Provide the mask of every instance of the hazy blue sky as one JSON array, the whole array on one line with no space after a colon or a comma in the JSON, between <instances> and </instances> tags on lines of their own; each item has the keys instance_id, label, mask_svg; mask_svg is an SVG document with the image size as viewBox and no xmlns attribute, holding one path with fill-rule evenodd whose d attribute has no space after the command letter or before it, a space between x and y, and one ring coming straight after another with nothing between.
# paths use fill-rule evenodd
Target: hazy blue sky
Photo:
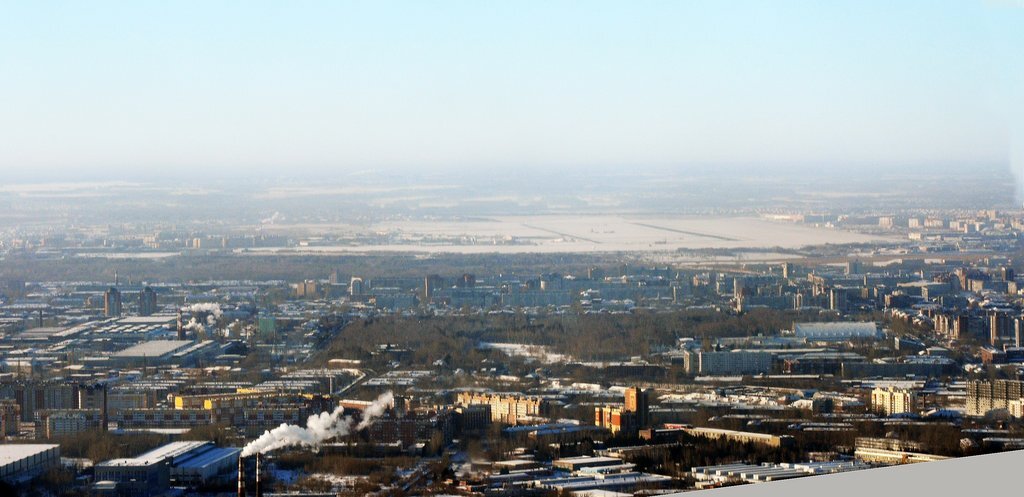
<instances>
[{"instance_id":1,"label":"hazy blue sky","mask_svg":"<svg viewBox=\"0 0 1024 497\"><path fill-rule=\"evenodd\" d=\"M361 169L376 167L684 167L700 164L905 166L927 164L1006 165L1013 151L1014 118L1020 120L1024 31L1024 0L826 1L623 1L619 2L429 1L132 1L0 1L0 170L12 177L74 169L80 172L187 168L193 171L257 171L275 167Z\"/></svg>"}]
</instances>

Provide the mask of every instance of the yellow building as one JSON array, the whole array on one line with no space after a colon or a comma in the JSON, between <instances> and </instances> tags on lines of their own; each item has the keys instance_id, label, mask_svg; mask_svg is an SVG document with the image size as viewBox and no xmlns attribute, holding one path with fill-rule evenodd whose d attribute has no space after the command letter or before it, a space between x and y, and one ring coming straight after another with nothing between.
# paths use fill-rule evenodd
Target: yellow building
<instances>
[{"instance_id":1,"label":"yellow building","mask_svg":"<svg viewBox=\"0 0 1024 497\"><path fill-rule=\"evenodd\" d=\"M692 436L705 438L714 440L723 439L739 443L749 443L760 444L772 447L791 446L794 442L794 437L787 435L775 435L752 432L746 432L722 429L703 427L684 427L683 430Z\"/></svg>"},{"instance_id":2,"label":"yellow building","mask_svg":"<svg viewBox=\"0 0 1024 497\"><path fill-rule=\"evenodd\" d=\"M650 392L639 387L630 387L625 390L624 397L625 411L635 413L638 426L643 427L649 425L649 414Z\"/></svg>"},{"instance_id":3,"label":"yellow building","mask_svg":"<svg viewBox=\"0 0 1024 497\"><path fill-rule=\"evenodd\" d=\"M912 413L917 411L917 395L915 391L904 389L899 389L892 387L884 388L878 387L873 390L871 396L871 407L874 412L887 416L902 413Z\"/></svg>"},{"instance_id":4,"label":"yellow building","mask_svg":"<svg viewBox=\"0 0 1024 497\"><path fill-rule=\"evenodd\" d=\"M175 409L187 410L199 409L209 411L213 422L240 426L251 424L256 412L260 412L259 421L271 420L276 417L285 421L293 421L298 411L307 412L310 405L318 405L319 398L315 395L286 392L273 392L241 389L235 393L174 396L173 401Z\"/></svg>"},{"instance_id":5,"label":"yellow building","mask_svg":"<svg viewBox=\"0 0 1024 497\"><path fill-rule=\"evenodd\" d=\"M639 428L638 417L637 413L620 406L602 406L595 408L595 425L607 429L614 435L621 433L631 436L636 435Z\"/></svg>"},{"instance_id":6,"label":"yellow building","mask_svg":"<svg viewBox=\"0 0 1024 497\"><path fill-rule=\"evenodd\" d=\"M1016 399L1008 402L1008 411L1010 416L1017 418L1024 418L1024 399Z\"/></svg>"},{"instance_id":7,"label":"yellow building","mask_svg":"<svg viewBox=\"0 0 1024 497\"><path fill-rule=\"evenodd\" d=\"M459 392L455 403L465 406L480 404L485 404L491 406L491 418L493 422L515 425L525 420L524 418L541 416L546 408L546 403L542 398L507 394L484 393L470 392Z\"/></svg>"}]
</instances>

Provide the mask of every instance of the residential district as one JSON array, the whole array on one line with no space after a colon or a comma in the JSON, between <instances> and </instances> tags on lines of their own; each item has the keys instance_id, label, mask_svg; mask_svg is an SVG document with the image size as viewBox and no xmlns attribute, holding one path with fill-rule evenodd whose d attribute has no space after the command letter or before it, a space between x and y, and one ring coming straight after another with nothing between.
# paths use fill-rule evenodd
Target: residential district
<instances>
[{"instance_id":1,"label":"residential district","mask_svg":"<svg viewBox=\"0 0 1024 497\"><path fill-rule=\"evenodd\" d=\"M832 247L779 262L731 260L674 266L644 264L612 256L582 268L568 257L551 257L540 272L507 267L498 256L473 271L422 271L419 263L352 273L320 261L320 277L296 279L189 279L143 274L115 258L100 258L109 279L81 281L32 278L67 259L61 252L96 242L86 238L6 237L3 244L4 265L36 264L39 268L3 280L0 289L0 493L31 495L157 496L164 495L557 495L588 496L671 495L696 489L773 481L1024 448L1024 318L1019 216L989 211L951 216L884 216L871 219L877 232L892 232L903 241L883 246ZM109 237L102 246L203 246L209 235L146 232Z\"/></svg>"}]
</instances>

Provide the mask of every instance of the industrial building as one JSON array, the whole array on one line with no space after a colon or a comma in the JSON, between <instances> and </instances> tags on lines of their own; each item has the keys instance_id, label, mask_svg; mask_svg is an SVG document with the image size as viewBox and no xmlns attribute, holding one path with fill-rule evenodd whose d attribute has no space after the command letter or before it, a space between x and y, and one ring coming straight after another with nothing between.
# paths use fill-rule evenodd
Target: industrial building
<instances>
[{"instance_id":1,"label":"industrial building","mask_svg":"<svg viewBox=\"0 0 1024 497\"><path fill-rule=\"evenodd\" d=\"M585 475L562 478L539 479L531 483L532 487L553 490L560 492L571 492L596 491L600 490L632 492L641 488L655 488L671 484L672 478L668 476L637 472L621 472L621 473Z\"/></svg>"},{"instance_id":2,"label":"industrial building","mask_svg":"<svg viewBox=\"0 0 1024 497\"><path fill-rule=\"evenodd\" d=\"M170 477L172 485L194 488L217 483L225 483L231 481L235 476L233 470L236 466L241 452L241 448L221 448L214 446L212 442L206 442L206 444L174 459L171 468Z\"/></svg>"},{"instance_id":3,"label":"industrial building","mask_svg":"<svg viewBox=\"0 0 1024 497\"><path fill-rule=\"evenodd\" d=\"M563 470L572 472L587 468L622 464L622 459L613 457L595 456L581 456L577 457L571 457L563 458L552 461L552 467Z\"/></svg>"},{"instance_id":4,"label":"industrial building","mask_svg":"<svg viewBox=\"0 0 1024 497\"><path fill-rule=\"evenodd\" d=\"M136 497L142 497L159 494L167 490L172 484L193 488L230 480L240 452L239 448L218 448L210 441L182 441L167 444L133 458L116 459L103 462L95 466L95 480L97 488L108 489L113 487L117 495Z\"/></svg>"},{"instance_id":5,"label":"industrial building","mask_svg":"<svg viewBox=\"0 0 1024 497\"><path fill-rule=\"evenodd\" d=\"M686 431L689 435L711 439L719 439L723 438L733 442L762 444L772 447L788 446L793 444L793 437L788 435L773 435L761 433L736 431L732 430L702 427L690 427L682 426L681 428ZM673 427L666 424L667 428Z\"/></svg>"},{"instance_id":6,"label":"industrial building","mask_svg":"<svg viewBox=\"0 0 1024 497\"><path fill-rule=\"evenodd\" d=\"M49 469L58 466L60 462L60 450L59 445L47 444L1 444L0 449L0 480L9 483L21 483L27 481Z\"/></svg>"},{"instance_id":7,"label":"industrial building","mask_svg":"<svg viewBox=\"0 0 1024 497\"><path fill-rule=\"evenodd\" d=\"M776 481L805 477L814 475L844 472L865 469L870 466L858 461L831 461L827 462L791 463L774 464L768 463L757 465L740 463L701 467L695 467L690 470L694 477L699 481L720 483L738 481L749 483L756 483Z\"/></svg>"},{"instance_id":8,"label":"industrial building","mask_svg":"<svg viewBox=\"0 0 1024 497\"><path fill-rule=\"evenodd\" d=\"M794 325L794 335L798 338L803 338L811 342L828 342L858 340L876 340L884 338L884 334L876 323L872 322L824 322L820 323L798 323Z\"/></svg>"},{"instance_id":9,"label":"industrial building","mask_svg":"<svg viewBox=\"0 0 1024 497\"><path fill-rule=\"evenodd\" d=\"M189 340L151 340L122 350L111 355L112 360L124 365L143 365L178 364L194 362L196 358L205 355L214 355L218 350L217 343L209 340L197 342Z\"/></svg>"},{"instance_id":10,"label":"industrial building","mask_svg":"<svg viewBox=\"0 0 1024 497\"><path fill-rule=\"evenodd\" d=\"M602 427L569 423L546 423L537 425L526 425L506 428L501 432L507 437L519 440L532 440L540 444L557 443L574 443L584 439L595 440L604 440L610 432Z\"/></svg>"},{"instance_id":11,"label":"industrial building","mask_svg":"<svg viewBox=\"0 0 1024 497\"><path fill-rule=\"evenodd\" d=\"M761 351L702 351L698 352L687 352L684 358L684 367L688 374L713 375L759 374L766 374L771 372L774 358L772 353Z\"/></svg>"},{"instance_id":12,"label":"industrial building","mask_svg":"<svg viewBox=\"0 0 1024 497\"><path fill-rule=\"evenodd\" d=\"M147 316L130 316L107 320L98 325L90 331L91 336L98 338L107 338L120 342L137 342L143 340L151 340L176 337L176 316L168 314L154 314Z\"/></svg>"}]
</instances>

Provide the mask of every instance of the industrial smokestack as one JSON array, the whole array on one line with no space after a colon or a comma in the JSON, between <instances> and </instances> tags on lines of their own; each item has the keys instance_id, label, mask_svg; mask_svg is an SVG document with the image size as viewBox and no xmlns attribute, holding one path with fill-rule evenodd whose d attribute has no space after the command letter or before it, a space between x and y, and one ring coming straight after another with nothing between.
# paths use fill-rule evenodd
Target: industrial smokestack
<instances>
[{"instance_id":1,"label":"industrial smokestack","mask_svg":"<svg viewBox=\"0 0 1024 497\"><path fill-rule=\"evenodd\" d=\"M255 497L262 497L261 490L261 456L259 452L255 456Z\"/></svg>"},{"instance_id":2,"label":"industrial smokestack","mask_svg":"<svg viewBox=\"0 0 1024 497\"><path fill-rule=\"evenodd\" d=\"M237 497L246 497L245 488L244 458L240 456L238 459L238 474L237 493Z\"/></svg>"},{"instance_id":3,"label":"industrial smokestack","mask_svg":"<svg viewBox=\"0 0 1024 497\"><path fill-rule=\"evenodd\" d=\"M179 307L177 314L176 328L177 334L177 340L185 340L182 319L182 311Z\"/></svg>"},{"instance_id":4,"label":"industrial smokestack","mask_svg":"<svg viewBox=\"0 0 1024 497\"><path fill-rule=\"evenodd\" d=\"M109 426L108 403L108 389L106 384L102 384L102 411L101 415L102 431L107 432Z\"/></svg>"}]
</instances>

